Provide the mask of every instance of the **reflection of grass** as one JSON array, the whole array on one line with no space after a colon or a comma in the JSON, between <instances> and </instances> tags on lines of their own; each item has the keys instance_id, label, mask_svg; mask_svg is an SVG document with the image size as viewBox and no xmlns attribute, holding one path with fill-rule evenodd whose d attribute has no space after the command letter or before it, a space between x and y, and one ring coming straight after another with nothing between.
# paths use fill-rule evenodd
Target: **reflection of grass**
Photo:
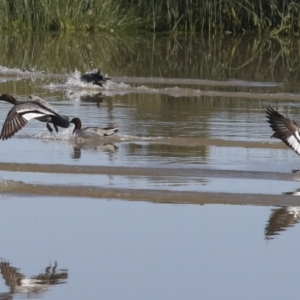
<instances>
[{"instance_id":1,"label":"reflection of grass","mask_svg":"<svg viewBox=\"0 0 300 300\"><path fill-rule=\"evenodd\" d=\"M298 34L300 25L299 20L300 4L292 0L228 0L224 1L218 0L153 0L149 1L141 0L59 0L21 0L17 1L3 0L0 3L0 28L12 28L38 30L70 30L74 29L89 30L142 29L154 31L162 31L207 32L211 34L218 32L236 32L253 31L260 34L268 32L272 36L283 34Z\"/></svg>"},{"instance_id":2,"label":"reflection of grass","mask_svg":"<svg viewBox=\"0 0 300 300\"><path fill-rule=\"evenodd\" d=\"M128 76L186 78L224 80L235 78L257 81L299 82L300 78L299 61L299 40L267 40L243 37L239 38L212 38L208 39L193 35L188 37L177 35L172 36L155 34L129 36L104 33L94 34L90 33L70 34L59 35L55 34L30 34L23 36L16 34L8 34L0 32L0 65L12 68L30 69L30 67L34 67L38 70L54 73L69 73L77 69L83 72L100 67L104 73L108 73L111 76Z\"/></svg>"}]
</instances>

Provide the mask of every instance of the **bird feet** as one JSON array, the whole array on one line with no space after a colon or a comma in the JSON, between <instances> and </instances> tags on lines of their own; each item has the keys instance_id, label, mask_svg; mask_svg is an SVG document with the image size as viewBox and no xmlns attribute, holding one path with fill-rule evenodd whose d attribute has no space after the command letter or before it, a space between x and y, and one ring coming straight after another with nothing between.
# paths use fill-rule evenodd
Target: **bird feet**
<instances>
[{"instance_id":1,"label":"bird feet","mask_svg":"<svg viewBox=\"0 0 300 300\"><path fill-rule=\"evenodd\" d=\"M50 133L52 134L53 130L49 123L47 121L47 125L46 126Z\"/></svg>"}]
</instances>

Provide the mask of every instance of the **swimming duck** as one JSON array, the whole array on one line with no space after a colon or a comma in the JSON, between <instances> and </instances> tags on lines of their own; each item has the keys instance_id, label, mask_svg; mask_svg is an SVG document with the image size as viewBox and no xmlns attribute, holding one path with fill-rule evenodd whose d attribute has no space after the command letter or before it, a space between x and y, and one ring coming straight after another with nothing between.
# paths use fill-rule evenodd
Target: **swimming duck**
<instances>
[{"instance_id":1,"label":"swimming duck","mask_svg":"<svg viewBox=\"0 0 300 300\"><path fill-rule=\"evenodd\" d=\"M107 80L110 80L110 78L104 77L101 73L100 69L99 68L96 72L92 73L87 73L81 76L80 78L83 82L90 83L97 85L102 87L103 85L101 84L105 84Z\"/></svg>"},{"instance_id":2,"label":"swimming duck","mask_svg":"<svg viewBox=\"0 0 300 300\"><path fill-rule=\"evenodd\" d=\"M274 132L274 134L270 137L274 137L277 138L281 140L288 146L293 149L296 153L300 155L300 127L298 123L286 117L285 117L275 110L269 105L267 108L266 112L266 116L270 125L270 126Z\"/></svg>"},{"instance_id":3,"label":"swimming duck","mask_svg":"<svg viewBox=\"0 0 300 300\"><path fill-rule=\"evenodd\" d=\"M69 118L66 116L59 115L55 109L48 103L44 100L36 96L29 96L30 100L28 101L19 101L15 99L12 95L7 94L1 94L0 99L1 100L8 102L14 105L14 106L8 113L5 121L3 125L2 130L0 135L0 139L4 140L12 137L15 133L21 129L27 124L29 120L34 119L47 123L47 128L51 133L53 130L49 123L52 123L57 133L58 131L57 126L65 128L68 128L69 124Z\"/></svg>"},{"instance_id":4,"label":"swimming duck","mask_svg":"<svg viewBox=\"0 0 300 300\"><path fill-rule=\"evenodd\" d=\"M73 132L73 134L78 135L76 136L94 137L98 136L99 137L105 137L110 136L117 132L118 132L119 129L115 127L105 127L107 128L91 127L81 128L82 126L81 120L78 118L74 118L69 122L72 123L75 125Z\"/></svg>"}]
</instances>

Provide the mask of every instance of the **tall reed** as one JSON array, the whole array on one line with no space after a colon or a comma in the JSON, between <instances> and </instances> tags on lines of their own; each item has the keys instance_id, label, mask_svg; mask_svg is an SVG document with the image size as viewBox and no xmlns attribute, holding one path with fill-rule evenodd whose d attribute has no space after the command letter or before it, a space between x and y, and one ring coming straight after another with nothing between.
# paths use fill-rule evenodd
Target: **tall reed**
<instances>
[{"instance_id":1,"label":"tall reed","mask_svg":"<svg viewBox=\"0 0 300 300\"><path fill-rule=\"evenodd\" d=\"M140 29L152 31L174 31L211 33L220 32L241 32L250 31L262 34L267 33L271 35L290 34L299 34L300 26L300 0L192 0L111 0L20 0L16 1L8 0L0 0L0 28L12 28L36 30L70 30L74 29L89 30L111 30Z\"/></svg>"},{"instance_id":2,"label":"tall reed","mask_svg":"<svg viewBox=\"0 0 300 300\"><path fill-rule=\"evenodd\" d=\"M4 0L0 0L0 28L5 29L18 29L41 30L70 30L74 29L85 30L106 30L125 29L129 27L133 27L138 28L142 22L135 14L134 10L129 7L126 9L113 0L34 0L20 0L16 1Z\"/></svg>"}]
</instances>

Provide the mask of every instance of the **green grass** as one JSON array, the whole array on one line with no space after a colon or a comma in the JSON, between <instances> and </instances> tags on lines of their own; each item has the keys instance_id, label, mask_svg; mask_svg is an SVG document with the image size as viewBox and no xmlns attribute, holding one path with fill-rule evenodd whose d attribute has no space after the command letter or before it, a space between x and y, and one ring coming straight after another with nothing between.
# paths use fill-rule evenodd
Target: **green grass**
<instances>
[{"instance_id":1,"label":"green grass","mask_svg":"<svg viewBox=\"0 0 300 300\"><path fill-rule=\"evenodd\" d=\"M0 28L5 29L25 29L38 31L39 30L67 31L72 30L108 31L120 29L134 28L139 28L141 21L135 14L134 10L129 8L125 10L117 1L111 0L100 0L94 1L90 0L20 0L16 1L4 0L0 0Z\"/></svg>"},{"instance_id":2,"label":"green grass","mask_svg":"<svg viewBox=\"0 0 300 300\"><path fill-rule=\"evenodd\" d=\"M113 0L20 0L16 1L8 0L0 0L0 29L55 30L65 31L76 30L102 31L131 30L159 31L178 32L199 32L212 34L217 33L254 32L261 35L266 34L273 36L284 34L298 35L300 26L300 0L294 0L121 0L117 1Z\"/></svg>"}]
</instances>

